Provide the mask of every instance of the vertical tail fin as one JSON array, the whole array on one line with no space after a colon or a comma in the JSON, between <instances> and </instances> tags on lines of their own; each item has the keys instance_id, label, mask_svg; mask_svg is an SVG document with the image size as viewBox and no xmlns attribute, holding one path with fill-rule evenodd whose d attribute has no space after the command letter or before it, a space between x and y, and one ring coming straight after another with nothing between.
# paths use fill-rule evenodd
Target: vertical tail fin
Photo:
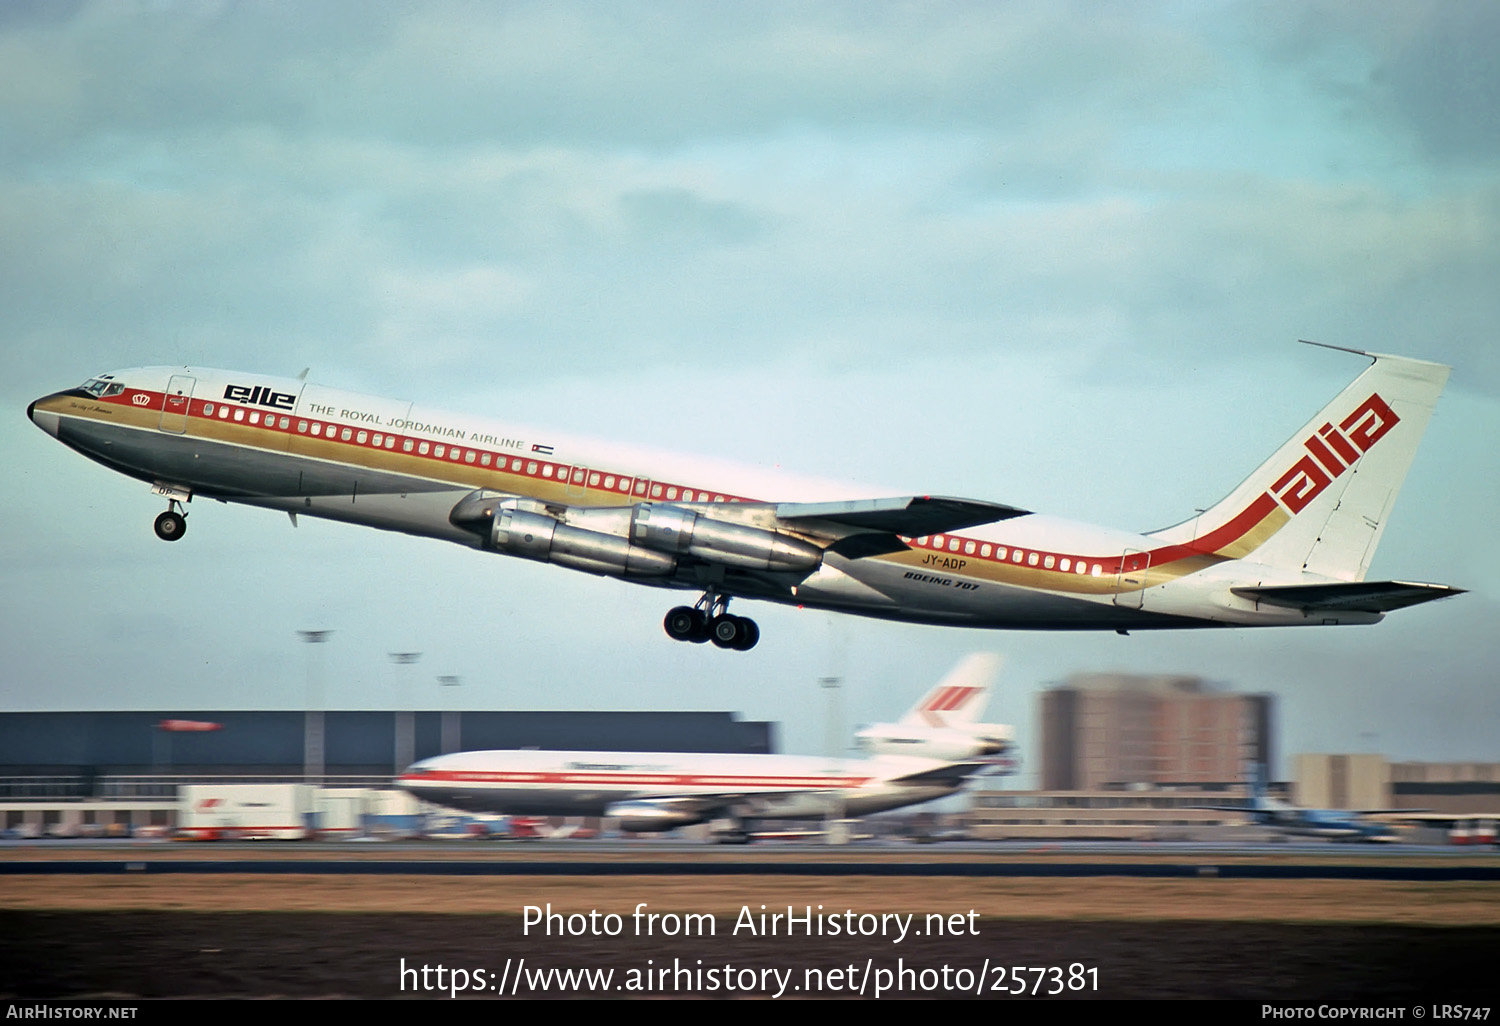
<instances>
[{"instance_id":1,"label":"vertical tail fin","mask_svg":"<svg viewBox=\"0 0 1500 1026\"><path fill-rule=\"evenodd\" d=\"M1196 518L1156 533L1151 537L1209 555L1307 571L1342 581L1363 581L1388 517L1450 370L1443 365L1396 356L1349 350L1374 362L1226 498Z\"/></svg>"},{"instance_id":2,"label":"vertical tail fin","mask_svg":"<svg viewBox=\"0 0 1500 1026\"><path fill-rule=\"evenodd\" d=\"M1248 796L1253 800L1258 802L1268 797L1267 782L1268 768L1264 763L1256 762L1247 765L1249 779L1247 783Z\"/></svg>"},{"instance_id":3,"label":"vertical tail fin","mask_svg":"<svg viewBox=\"0 0 1500 1026\"><path fill-rule=\"evenodd\" d=\"M991 683L1001 664L1001 657L993 653L974 653L966 657L908 711L899 722L906 726L951 727L974 722L986 704Z\"/></svg>"}]
</instances>

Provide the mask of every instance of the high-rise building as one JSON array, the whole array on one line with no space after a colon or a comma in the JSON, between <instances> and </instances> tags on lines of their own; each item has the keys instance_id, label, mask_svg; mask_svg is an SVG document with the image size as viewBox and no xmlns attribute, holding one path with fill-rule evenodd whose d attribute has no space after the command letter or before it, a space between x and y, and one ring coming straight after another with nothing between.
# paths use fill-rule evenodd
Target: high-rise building
<instances>
[{"instance_id":1,"label":"high-rise building","mask_svg":"<svg viewBox=\"0 0 1500 1026\"><path fill-rule=\"evenodd\" d=\"M1224 692L1198 677L1170 675L1144 676L1113 673L1074 675L1062 686L1046 690L1041 697L1041 786L1043 791L1083 791L1138 784L1225 783L1243 780L1247 762L1272 764L1274 695Z\"/></svg>"}]
</instances>

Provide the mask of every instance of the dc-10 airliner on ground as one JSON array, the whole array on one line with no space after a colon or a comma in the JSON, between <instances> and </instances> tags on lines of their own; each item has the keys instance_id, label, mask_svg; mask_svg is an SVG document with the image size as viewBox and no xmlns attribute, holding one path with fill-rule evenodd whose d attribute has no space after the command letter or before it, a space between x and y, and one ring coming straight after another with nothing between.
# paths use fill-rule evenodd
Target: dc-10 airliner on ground
<instances>
[{"instance_id":1,"label":"dc-10 airliner on ground","mask_svg":"<svg viewBox=\"0 0 1500 1026\"><path fill-rule=\"evenodd\" d=\"M715 823L717 840L745 842L757 820L842 818L886 811L945 797L959 791L969 778L1008 764L1004 757L1012 748L1012 729L1007 725L978 723L973 719L986 704L998 659L978 652L962 661L896 724L876 724L859 735L868 758L848 759L796 755L545 751L529 749L464 752L433 757L414 764L397 781L398 786L421 799L458 810L516 815L611 817L627 832L659 832L701 823Z\"/></svg>"},{"instance_id":2,"label":"dc-10 airliner on ground","mask_svg":"<svg viewBox=\"0 0 1500 1026\"><path fill-rule=\"evenodd\" d=\"M702 593L695 605L672 608L664 626L674 639L748 650L760 636L754 621L727 612L731 597L752 598L911 622L992 628L1113 630L1374 623L1387 611L1457 593L1445 585L1365 581L1366 571L1448 372L1441 364L1363 352L1373 363L1225 499L1176 526L1144 535L1079 524L988 501L934 496L888 497L619 445L547 434L290 379L192 367L118 370L32 402L27 414L43 429L93 460L149 483L169 506L156 520L157 535L171 541L185 532L184 505L196 495L339 520L421 535L639 583Z\"/></svg>"}]
</instances>

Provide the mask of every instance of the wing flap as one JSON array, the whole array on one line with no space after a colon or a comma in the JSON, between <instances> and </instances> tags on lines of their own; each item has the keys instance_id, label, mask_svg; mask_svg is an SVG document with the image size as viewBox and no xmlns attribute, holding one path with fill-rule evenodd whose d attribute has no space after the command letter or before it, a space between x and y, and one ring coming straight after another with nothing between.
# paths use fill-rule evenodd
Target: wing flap
<instances>
[{"instance_id":1,"label":"wing flap","mask_svg":"<svg viewBox=\"0 0 1500 1026\"><path fill-rule=\"evenodd\" d=\"M1386 581L1382 582L1346 582L1306 585L1251 587L1235 587L1231 589L1234 594L1260 602L1308 611L1346 611L1382 613L1462 593L1466 590L1437 584Z\"/></svg>"}]
</instances>

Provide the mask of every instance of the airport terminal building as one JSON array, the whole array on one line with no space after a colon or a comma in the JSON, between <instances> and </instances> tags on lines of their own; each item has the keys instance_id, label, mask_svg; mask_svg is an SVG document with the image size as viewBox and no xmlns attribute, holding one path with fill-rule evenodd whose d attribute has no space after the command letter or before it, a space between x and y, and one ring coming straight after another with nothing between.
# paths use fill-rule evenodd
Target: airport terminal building
<instances>
[{"instance_id":1,"label":"airport terminal building","mask_svg":"<svg viewBox=\"0 0 1500 1026\"><path fill-rule=\"evenodd\" d=\"M0 777L77 774L96 776L130 774L302 776L321 762L321 775L389 777L419 759L457 751L535 747L550 750L769 753L775 750L773 723L741 720L727 712L393 711L335 711L316 713L293 711L142 711L138 712L0 712ZM308 747L321 722L322 753Z\"/></svg>"},{"instance_id":2,"label":"airport terminal building","mask_svg":"<svg viewBox=\"0 0 1500 1026\"><path fill-rule=\"evenodd\" d=\"M171 711L0 712L0 830L42 833L175 826L180 791L205 784L305 785L320 790L389 791L394 776L419 759L464 750L536 748L550 750L748 753L775 753L775 724L745 720L727 712L405 711Z\"/></svg>"}]
</instances>

